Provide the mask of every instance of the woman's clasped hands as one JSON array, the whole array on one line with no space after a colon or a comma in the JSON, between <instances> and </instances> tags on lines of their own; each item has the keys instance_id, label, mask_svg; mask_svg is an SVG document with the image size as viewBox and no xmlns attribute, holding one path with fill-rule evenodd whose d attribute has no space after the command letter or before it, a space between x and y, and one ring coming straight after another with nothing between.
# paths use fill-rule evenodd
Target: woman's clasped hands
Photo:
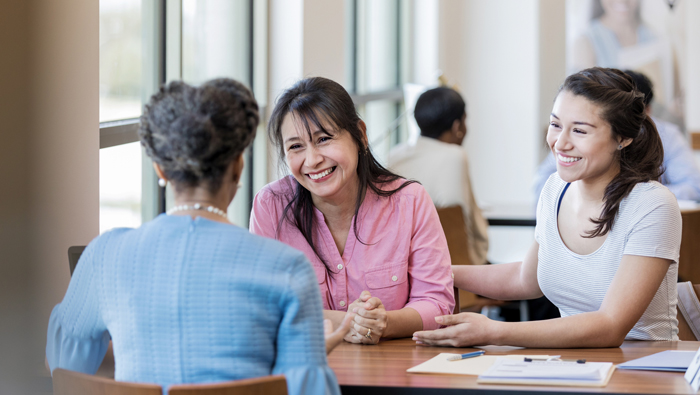
<instances>
[{"instance_id":1,"label":"woman's clasped hands","mask_svg":"<svg viewBox=\"0 0 700 395\"><path fill-rule=\"evenodd\" d=\"M446 327L430 331L419 331L414 333L412 338L417 344L421 344L433 346L441 346L464 347L479 345L498 344L496 337L497 331L495 327L498 323L481 314L473 313L461 313L454 315L448 315L435 317L436 322Z\"/></svg>"},{"instance_id":2,"label":"woman's clasped hands","mask_svg":"<svg viewBox=\"0 0 700 395\"><path fill-rule=\"evenodd\" d=\"M388 325L388 316L384 306L379 298L371 296L370 291L363 291L358 299L351 303L347 311L355 314L352 325L344 340L351 343L370 344L377 344L385 332Z\"/></svg>"}]
</instances>

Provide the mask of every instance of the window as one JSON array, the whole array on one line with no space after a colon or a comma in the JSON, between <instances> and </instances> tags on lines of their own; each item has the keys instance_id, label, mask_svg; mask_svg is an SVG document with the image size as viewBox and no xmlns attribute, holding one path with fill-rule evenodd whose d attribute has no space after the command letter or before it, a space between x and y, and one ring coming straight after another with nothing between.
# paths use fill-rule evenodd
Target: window
<instances>
[{"instance_id":1,"label":"window","mask_svg":"<svg viewBox=\"0 0 700 395\"><path fill-rule=\"evenodd\" d=\"M143 54L142 5L140 0L100 0L99 15L99 34L100 100L99 105L101 128L101 146L99 163L100 181L99 191L100 201L100 210L99 221L100 233L115 227L135 227L141 225L142 215L141 199L142 193L142 159L140 143L133 143L135 134L135 119L141 114L143 82L142 68Z\"/></svg>"},{"instance_id":2,"label":"window","mask_svg":"<svg viewBox=\"0 0 700 395\"><path fill-rule=\"evenodd\" d=\"M99 15L99 40L100 116L100 122L113 121L138 117L141 112L141 96L142 84L141 71L142 57L141 0L100 0Z\"/></svg>"},{"instance_id":3,"label":"window","mask_svg":"<svg viewBox=\"0 0 700 395\"><path fill-rule=\"evenodd\" d=\"M121 226L135 227L153 218L172 204L172 191L159 188L151 162L140 147L137 131L143 103L166 81L180 79L196 85L215 77L232 77L251 87L253 82L253 45L265 52L266 5L252 0L100 0L100 232ZM238 225L247 226L253 192L266 183L266 171L264 133L258 133L254 147L246 155L246 170L242 179L243 185L229 209L229 218ZM264 40L253 42L253 24L255 20L258 35ZM267 57L263 54L256 57L258 64L264 65ZM265 79L257 76L260 87L253 92L260 93Z\"/></svg>"},{"instance_id":4,"label":"window","mask_svg":"<svg viewBox=\"0 0 700 395\"><path fill-rule=\"evenodd\" d=\"M354 30L352 37L355 47L353 74L354 99L361 116L367 125L368 137L373 152L380 162L386 163L390 148L402 141L406 140L402 86L406 79L406 70L402 70L403 59L408 46L404 39L403 29L407 18L407 7L398 0L355 0L352 14Z\"/></svg>"},{"instance_id":5,"label":"window","mask_svg":"<svg viewBox=\"0 0 700 395\"><path fill-rule=\"evenodd\" d=\"M236 79L251 88L253 80L253 58L252 54L253 40L252 34L253 22L253 2L249 0L182 0L182 41L181 45L182 57L182 79L186 82L197 85L214 78L224 77ZM246 154L246 166L241 181L241 187L227 211L230 220L239 226L247 227L252 201L252 182L253 154L250 148ZM172 193L169 194L168 202L172 201Z\"/></svg>"},{"instance_id":6,"label":"window","mask_svg":"<svg viewBox=\"0 0 700 395\"><path fill-rule=\"evenodd\" d=\"M116 227L139 227L142 221L141 215L142 173L141 147L139 141L107 148L100 150L99 188L100 194L100 233Z\"/></svg>"}]
</instances>

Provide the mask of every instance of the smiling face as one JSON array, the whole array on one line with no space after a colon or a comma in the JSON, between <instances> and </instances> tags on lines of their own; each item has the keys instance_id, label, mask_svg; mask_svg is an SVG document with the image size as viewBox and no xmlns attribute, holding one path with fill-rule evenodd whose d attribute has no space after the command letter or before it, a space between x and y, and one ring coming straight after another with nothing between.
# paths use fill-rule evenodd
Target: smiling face
<instances>
[{"instance_id":1,"label":"smiling face","mask_svg":"<svg viewBox=\"0 0 700 395\"><path fill-rule=\"evenodd\" d=\"M547 142L556 159L558 175L565 181L570 182L581 180L591 183L601 179L606 183L619 172L619 164L617 150L620 143L613 138L612 131L610 124L600 117L600 107L583 97L575 95L567 91L561 91L556 100L550 118L550 124L547 135ZM623 148L630 143L632 139L622 142Z\"/></svg>"},{"instance_id":2,"label":"smiling face","mask_svg":"<svg viewBox=\"0 0 700 395\"><path fill-rule=\"evenodd\" d=\"M350 199L355 200L359 181L357 173L358 156L359 150L357 145L348 131L338 129L327 121L320 127L309 120L308 132L304 122L293 113L288 113L284 118L281 126L281 130L286 162L294 177L300 184L310 192L314 201L321 199L328 202L346 202Z\"/></svg>"}]
</instances>

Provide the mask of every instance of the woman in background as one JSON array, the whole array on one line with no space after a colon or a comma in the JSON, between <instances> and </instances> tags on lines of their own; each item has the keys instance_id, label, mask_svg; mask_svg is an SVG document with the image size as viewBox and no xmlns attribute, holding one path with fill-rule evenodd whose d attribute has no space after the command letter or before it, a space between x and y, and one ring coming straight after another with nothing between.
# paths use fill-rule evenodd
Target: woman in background
<instances>
[{"instance_id":1,"label":"woman in background","mask_svg":"<svg viewBox=\"0 0 700 395\"><path fill-rule=\"evenodd\" d=\"M153 161L161 185L171 182L175 192L175 208L136 229L115 229L94 239L83 253L63 300L52 312L49 325L46 354L51 371L57 367L89 373L97 371L112 338L116 366L115 379L122 381L156 383L166 388L172 384L217 382L284 373L290 394L339 394L339 388L334 374L327 364L322 325L321 301L313 270L303 254L281 243L253 235L229 222L225 211L235 195L244 164L242 153L252 141L259 121L257 104L249 90L235 80L219 79L196 88L181 82L170 83L153 96L144 111L139 132L142 144ZM350 324L349 317L334 338L341 341Z\"/></svg>"},{"instance_id":2,"label":"woman in background","mask_svg":"<svg viewBox=\"0 0 700 395\"><path fill-rule=\"evenodd\" d=\"M300 81L281 95L272 114L268 129L270 139L278 147L280 163L285 163L292 174L263 188L255 197L250 223L251 232L279 240L303 251L312 263L321 291L326 317L338 326L347 311L355 312L354 325L345 340L356 343L375 344L382 338L408 337L416 330L438 328L434 317L452 313L454 301L449 254L444 234L434 205L422 186L393 174L378 163L369 149L365 124L359 117L348 93L336 82L318 77Z\"/></svg>"},{"instance_id":3,"label":"woman in background","mask_svg":"<svg viewBox=\"0 0 700 395\"><path fill-rule=\"evenodd\" d=\"M565 81L555 101L546 140L557 161L557 171L546 182L538 204L535 241L522 262L485 266L453 266L456 286L495 299L515 300L536 298L544 295L558 307L563 317L544 321L508 323L492 321L482 315L466 313L436 318L438 323L450 326L434 331L417 332L414 337L420 344L462 346L495 344L541 348L617 347L625 340L677 340L676 287L681 231L681 217L675 196L657 181L662 173L663 147L654 123L645 111L644 95L635 89L634 79L617 69L591 68L569 76Z\"/></svg>"}]
</instances>

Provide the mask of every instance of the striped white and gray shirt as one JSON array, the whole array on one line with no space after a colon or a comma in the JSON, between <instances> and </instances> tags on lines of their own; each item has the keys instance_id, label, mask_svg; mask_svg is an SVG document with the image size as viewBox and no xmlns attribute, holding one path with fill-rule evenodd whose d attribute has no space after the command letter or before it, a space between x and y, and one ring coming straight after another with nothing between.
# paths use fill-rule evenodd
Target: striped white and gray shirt
<instances>
[{"instance_id":1,"label":"striped white and gray shirt","mask_svg":"<svg viewBox=\"0 0 700 395\"><path fill-rule=\"evenodd\" d=\"M539 244L537 277L540 287L546 297L558 307L562 317L598 310L616 273L623 255L632 255L663 258L673 261L653 299L642 316L625 338L629 340L678 340L678 322L676 318L678 260L681 240L681 215L676 199L670 191L658 182L639 183L622 201L612 229L601 247L593 253L586 255L577 254L568 249L563 242L558 231L557 220L558 204L567 184L554 172L545 185L538 202L535 238Z\"/></svg>"}]
</instances>

